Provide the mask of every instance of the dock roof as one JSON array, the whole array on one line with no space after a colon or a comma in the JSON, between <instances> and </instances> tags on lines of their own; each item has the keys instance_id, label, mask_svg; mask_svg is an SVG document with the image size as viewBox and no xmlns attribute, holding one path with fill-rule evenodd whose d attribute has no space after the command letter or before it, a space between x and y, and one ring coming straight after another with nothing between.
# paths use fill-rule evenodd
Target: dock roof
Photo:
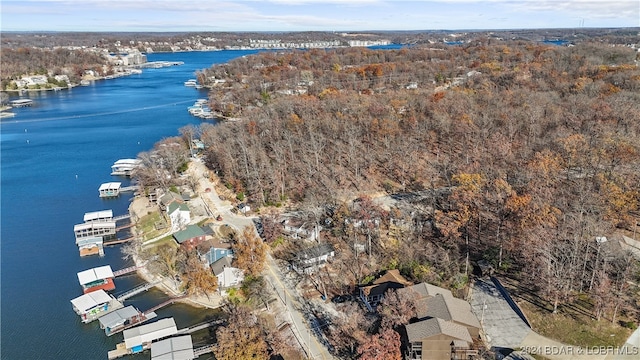
<instances>
[{"instance_id":1,"label":"dock roof","mask_svg":"<svg viewBox=\"0 0 640 360\"><path fill-rule=\"evenodd\" d=\"M79 272L77 274L80 284L81 285L89 284L98 280L102 280L115 277L114 276L110 265L103 266L94 268Z\"/></svg>"},{"instance_id":2,"label":"dock roof","mask_svg":"<svg viewBox=\"0 0 640 360\"><path fill-rule=\"evenodd\" d=\"M91 246L102 245L104 241L102 237L85 237L87 238L82 238L77 240L76 243L78 247Z\"/></svg>"},{"instance_id":3,"label":"dock roof","mask_svg":"<svg viewBox=\"0 0 640 360\"><path fill-rule=\"evenodd\" d=\"M125 330L123 334L126 348L129 349L144 343L152 342L154 340L173 335L177 333L177 327L173 318L165 318L153 323Z\"/></svg>"},{"instance_id":4,"label":"dock roof","mask_svg":"<svg viewBox=\"0 0 640 360\"><path fill-rule=\"evenodd\" d=\"M77 311L81 313L85 313L95 307L103 304L108 303L112 300L112 297L107 294L104 290L101 289L96 291L83 295L71 300L72 304Z\"/></svg>"},{"instance_id":5,"label":"dock roof","mask_svg":"<svg viewBox=\"0 0 640 360\"><path fill-rule=\"evenodd\" d=\"M195 358L191 335L186 335L171 338L156 342L151 344L151 360L190 360Z\"/></svg>"},{"instance_id":6,"label":"dock roof","mask_svg":"<svg viewBox=\"0 0 640 360\"><path fill-rule=\"evenodd\" d=\"M107 183L100 184L99 191L108 190L112 190L119 189L121 186L121 182L111 182Z\"/></svg>"},{"instance_id":7,"label":"dock roof","mask_svg":"<svg viewBox=\"0 0 640 360\"><path fill-rule=\"evenodd\" d=\"M108 219L113 218L113 211L111 210L102 210L100 211L88 212L84 214L84 222L93 221L93 220L102 219Z\"/></svg>"},{"instance_id":8,"label":"dock roof","mask_svg":"<svg viewBox=\"0 0 640 360\"><path fill-rule=\"evenodd\" d=\"M101 228L114 229L116 228L116 222L112 220L108 221L100 222L91 222L79 224L74 225L74 232L76 232L84 230Z\"/></svg>"},{"instance_id":9,"label":"dock roof","mask_svg":"<svg viewBox=\"0 0 640 360\"><path fill-rule=\"evenodd\" d=\"M122 325L128 320L140 314L139 312L134 306L130 305L123 308L113 311L102 316L98 319L102 328L113 328L117 326Z\"/></svg>"}]
</instances>

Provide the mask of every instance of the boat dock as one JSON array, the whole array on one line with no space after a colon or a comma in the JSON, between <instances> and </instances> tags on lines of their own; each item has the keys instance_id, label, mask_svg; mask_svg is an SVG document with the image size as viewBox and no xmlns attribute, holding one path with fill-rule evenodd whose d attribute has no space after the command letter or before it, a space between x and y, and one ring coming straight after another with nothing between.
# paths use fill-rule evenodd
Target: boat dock
<instances>
[{"instance_id":1,"label":"boat dock","mask_svg":"<svg viewBox=\"0 0 640 360\"><path fill-rule=\"evenodd\" d=\"M131 176L132 172L138 167L142 165L142 161L138 159L120 159L115 162L111 167L111 175L118 176Z\"/></svg>"},{"instance_id":2,"label":"boat dock","mask_svg":"<svg viewBox=\"0 0 640 360\"><path fill-rule=\"evenodd\" d=\"M10 105L14 107L25 107L32 106L33 104L33 100L31 99L17 99L19 100L14 100L10 101Z\"/></svg>"},{"instance_id":3,"label":"boat dock","mask_svg":"<svg viewBox=\"0 0 640 360\"><path fill-rule=\"evenodd\" d=\"M108 182L110 183L105 183L101 184L98 190L99 190L99 195L101 198L110 197L115 197L119 196L120 191L121 187L121 182Z\"/></svg>"}]
</instances>

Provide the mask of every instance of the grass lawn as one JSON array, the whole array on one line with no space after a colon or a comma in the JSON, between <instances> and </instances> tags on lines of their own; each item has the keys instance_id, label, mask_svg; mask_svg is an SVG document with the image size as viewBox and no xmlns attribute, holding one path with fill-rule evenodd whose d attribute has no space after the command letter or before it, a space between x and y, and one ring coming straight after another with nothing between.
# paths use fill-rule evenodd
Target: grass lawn
<instances>
[{"instance_id":1,"label":"grass lawn","mask_svg":"<svg viewBox=\"0 0 640 360\"><path fill-rule=\"evenodd\" d=\"M552 313L553 306L542 298L535 292L523 286L516 280L512 278L500 277L501 282L508 290L513 299L518 303L531 325L534 331L544 336L570 345L583 346L620 346L624 344L633 330L621 326L619 320L625 320L620 311L615 323L611 323L611 312L606 312L602 318L597 322L593 316L593 305L587 296L579 296L570 303L559 306L556 314Z\"/></svg>"},{"instance_id":2,"label":"grass lawn","mask_svg":"<svg viewBox=\"0 0 640 360\"><path fill-rule=\"evenodd\" d=\"M583 314L577 315L572 311L567 309L561 308L556 314L527 302L520 302L519 305L527 317L533 329L540 334L567 344L581 346L619 346L625 343L632 331L608 320L604 319L597 321Z\"/></svg>"},{"instance_id":3,"label":"grass lawn","mask_svg":"<svg viewBox=\"0 0 640 360\"><path fill-rule=\"evenodd\" d=\"M144 240L148 240L160 235L166 231L166 229L156 229L156 224L160 223L164 221L159 211L155 211L141 218L138 222L136 228L138 233Z\"/></svg>"}]
</instances>

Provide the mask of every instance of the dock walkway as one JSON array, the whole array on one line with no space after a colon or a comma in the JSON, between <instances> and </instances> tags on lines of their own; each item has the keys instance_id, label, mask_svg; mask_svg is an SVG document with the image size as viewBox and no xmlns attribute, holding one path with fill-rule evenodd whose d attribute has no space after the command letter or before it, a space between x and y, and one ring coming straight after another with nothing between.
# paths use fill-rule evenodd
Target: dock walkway
<instances>
[{"instance_id":1,"label":"dock walkway","mask_svg":"<svg viewBox=\"0 0 640 360\"><path fill-rule=\"evenodd\" d=\"M197 358L202 355L209 353L213 351L213 345L205 345L207 346L203 346L196 349L194 349L194 358Z\"/></svg>"},{"instance_id":2,"label":"dock walkway","mask_svg":"<svg viewBox=\"0 0 640 360\"><path fill-rule=\"evenodd\" d=\"M146 283L133 289L129 290L117 297L117 301L121 302L129 298L139 294L150 289L151 288L157 285L160 282L154 282L152 283ZM152 311L146 311L145 314L150 312Z\"/></svg>"},{"instance_id":3,"label":"dock walkway","mask_svg":"<svg viewBox=\"0 0 640 360\"><path fill-rule=\"evenodd\" d=\"M174 303L178 300L183 298L186 296L176 296L178 297L173 297L151 308L144 312L144 314L146 314L157 311L158 310L163 307L170 305Z\"/></svg>"},{"instance_id":4,"label":"dock walkway","mask_svg":"<svg viewBox=\"0 0 640 360\"><path fill-rule=\"evenodd\" d=\"M124 268L113 272L113 276L116 277L128 274L135 272L138 268L138 266L132 266L130 267Z\"/></svg>"},{"instance_id":5,"label":"dock walkway","mask_svg":"<svg viewBox=\"0 0 640 360\"><path fill-rule=\"evenodd\" d=\"M191 326L187 328L181 329L175 334L177 335L186 334L190 334L197 331L213 326L217 325L221 325L223 324L225 320L221 319L216 319L218 320L214 320L205 322Z\"/></svg>"}]
</instances>

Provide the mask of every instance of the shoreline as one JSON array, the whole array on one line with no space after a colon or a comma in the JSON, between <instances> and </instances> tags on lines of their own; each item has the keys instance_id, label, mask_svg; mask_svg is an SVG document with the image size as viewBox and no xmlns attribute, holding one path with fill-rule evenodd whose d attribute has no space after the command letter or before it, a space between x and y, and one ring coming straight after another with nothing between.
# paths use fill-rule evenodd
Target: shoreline
<instances>
[{"instance_id":1,"label":"shoreline","mask_svg":"<svg viewBox=\"0 0 640 360\"><path fill-rule=\"evenodd\" d=\"M145 281L149 283L159 282L154 286L165 294L171 297L179 297L185 295L171 284L171 280L159 275L154 274L146 268L140 258L136 254L132 258L135 265L137 267L136 274ZM176 299L176 302L181 302L199 308L203 308L216 309L222 307L223 297L217 292L208 296L192 294ZM141 218L141 212L144 213L148 212L149 206L148 200L143 197L134 197L129 206L129 212L132 220ZM133 228L134 236L137 236L135 229L136 221L131 221L135 224Z\"/></svg>"}]
</instances>

